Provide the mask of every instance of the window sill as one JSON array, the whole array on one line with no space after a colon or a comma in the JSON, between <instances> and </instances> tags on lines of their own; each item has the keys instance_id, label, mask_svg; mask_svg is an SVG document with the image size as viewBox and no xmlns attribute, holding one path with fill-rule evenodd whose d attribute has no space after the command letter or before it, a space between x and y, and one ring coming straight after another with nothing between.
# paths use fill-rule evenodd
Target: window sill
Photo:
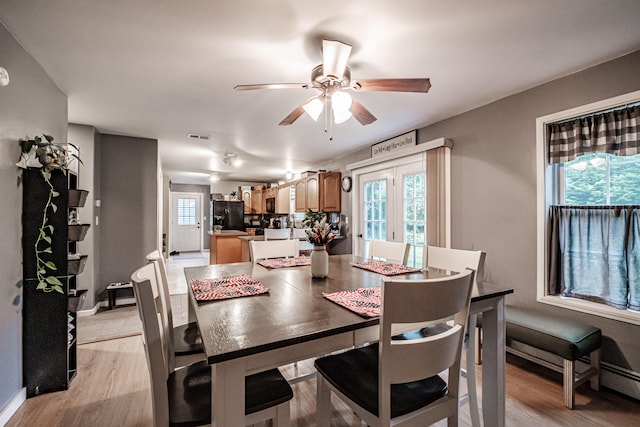
<instances>
[{"instance_id":1,"label":"window sill","mask_svg":"<svg viewBox=\"0 0 640 427\"><path fill-rule=\"evenodd\" d=\"M640 325L640 313L627 310L620 310L603 304L595 303L590 301L547 295L542 297L538 298L538 302L598 316L618 321L636 325Z\"/></svg>"}]
</instances>

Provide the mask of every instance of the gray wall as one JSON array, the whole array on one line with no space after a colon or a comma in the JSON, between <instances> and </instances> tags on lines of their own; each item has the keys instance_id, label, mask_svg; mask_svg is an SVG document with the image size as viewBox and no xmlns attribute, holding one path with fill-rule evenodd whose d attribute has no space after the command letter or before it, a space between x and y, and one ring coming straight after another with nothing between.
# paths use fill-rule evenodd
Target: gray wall
<instances>
[{"instance_id":1,"label":"gray wall","mask_svg":"<svg viewBox=\"0 0 640 427\"><path fill-rule=\"evenodd\" d=\"M20 172L16 166L20 153L18 140L44 133L52 134L56 142L64 143L67 139L67 98L25 50L16 41L0 23L0 66L6 68L10 76L10 85L0 88L0 192L2 199L0 206L0 277L0 367L0 409L4 407L22 388L22 340L21 289L15 285L22 280L21 231L22 189L17 183ZM17 305L13 304L17 297Z\"/></svg>"},{"instance_id":2,"label":"gray wall","mask_svg":"<svg viewBox=\"0 0 640 427\"><path fill-rule=\"evenodd\" d=\"M132 272L146 263L146 254L157 248L159 230L158 217L158 147L157 140L102 134L100 140L100 182L101 202L100 231L101 245L100 283L95 288L99 294L110 282L128 282Z\"/></svg>"},{"instance_id":3,"label":"gray wall","mask_svg":"<svg viewBox=\"0 0 640 427\"><path fill-rule=\"evenodd\" d=\"M536 303L536 118L545 115L634 91L640 90L640 51L634 53L509 97L419 130L418 141L422 143L442 137L451 138L454 142L452 153L452 247L466 249L481 249L487 252L485 279L496 284L513 287L516 292L508 298L508 304L534 307L562 317L580 319L601 328L604 336L603 360L640 373L640 345L637 339L639 327L599 317ZM352 162L371 157L367 148L331 166L334 170ZM351 203L343 197L343 215L351 216Z\"/></svg>"},{"instance_id":4,"label":"gray wall","mask_svg":"<svg viewBox=\"0 0 640 427\"><path fill-rule=\"evenodd\" d=\"M77 288L90 290L80 310L87 310L93 308L98 300L98 289L101 282L99 274L101 255L100 247L101 215L101 208L96 205L96 201L100 199L100 156L100 135L93 126L69 124L68 133L69 142L75 145L79 148L80 157L82 161L78 176L78 188L89 191L85 205L78 210L79 218L82 223L91 225L84 240L78 243L77 251L84 255L89 255L84 271L77 278Z\"/></svg>"}]
</instances>

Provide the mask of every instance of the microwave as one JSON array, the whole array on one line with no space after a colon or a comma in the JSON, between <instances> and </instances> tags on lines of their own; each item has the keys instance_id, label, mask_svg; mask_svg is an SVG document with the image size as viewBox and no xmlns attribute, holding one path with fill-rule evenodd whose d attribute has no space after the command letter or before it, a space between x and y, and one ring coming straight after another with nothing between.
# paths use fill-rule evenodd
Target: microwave
<instances>
[{"instance_id":1,"label":"microwave","mask_svg":"<svg viewBox=\"0 0 640 427\"><path fill-rule=\"evenodd\" d=\"M271 198L266 198L266 212L269 213L275 213L275 198L273 197Z\"/></svg>"}]
</instances>

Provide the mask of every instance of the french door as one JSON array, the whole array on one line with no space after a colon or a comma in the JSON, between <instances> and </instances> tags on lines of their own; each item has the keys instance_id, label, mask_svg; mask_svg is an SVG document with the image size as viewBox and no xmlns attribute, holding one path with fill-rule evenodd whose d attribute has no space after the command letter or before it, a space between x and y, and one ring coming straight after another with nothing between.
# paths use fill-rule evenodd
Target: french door
<instances>
[{"instance_id":1,"label":"french door","mask_svg":"<svg viewBox=\"0 0 640 427\"><path fill-rule=\"evenodd\" d=\"M410 243L410 250L408 264L417 267L422 267L424 246L426 242L426 179L424 162L420 158L413 158L384 169L380 169L359 175L359 182L360 230L358 234L358 253L368 258L370 241L374 239Z\"/></svg>"}]
</instances>

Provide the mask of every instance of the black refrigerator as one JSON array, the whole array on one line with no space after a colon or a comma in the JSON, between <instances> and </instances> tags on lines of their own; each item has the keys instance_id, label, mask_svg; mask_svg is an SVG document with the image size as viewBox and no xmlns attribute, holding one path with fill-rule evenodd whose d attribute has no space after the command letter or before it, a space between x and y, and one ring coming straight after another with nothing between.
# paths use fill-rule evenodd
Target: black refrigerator
<instances>
[{"instance_id":1,"label":"black refrigerator","mask_svg":"<svg viewBox=\"0 0 640 427\"><path fill-rule=\"evenodd\" d=\"M212 206L213 218L213 225L221 225L224 230L244 230L244 201L236 201L212 200L213 208Z\"/></svg>"}]
</instances>

